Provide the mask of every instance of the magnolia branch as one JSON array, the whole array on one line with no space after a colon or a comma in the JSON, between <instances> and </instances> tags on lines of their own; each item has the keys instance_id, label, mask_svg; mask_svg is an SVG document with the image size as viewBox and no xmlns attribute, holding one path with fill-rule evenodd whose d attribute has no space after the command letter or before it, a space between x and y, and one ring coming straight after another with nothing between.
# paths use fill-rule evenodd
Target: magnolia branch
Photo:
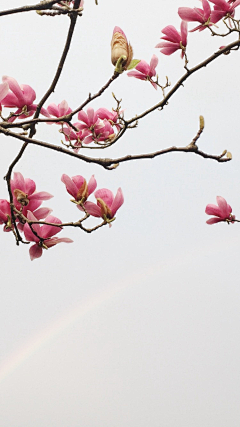
<instances>
[{"instance_id":1,"label":"magnolia branch","mask_svg":"<svg viewBox=\"0 0 240 427\"><path fill-rule=\"evenodd\" d=\"M23 6L18 8L11 9L3 11L0 11L0 16L4 16L19 13L32 11L45 10L51 8L53 5L59 2L59 0L52 0L48 1L43 1L34 5L27 6Z\"/></svg>"},{"instance_id":2,"label":"magnolia branch","mask_svg":"<svg viewBox=\"0 0 240 427\"><path fill-rule=\"evenodd\" d=\"M200 69L205 67L220 56L225 54L229 52L235 48L239 48L240 44L240 40L231 43L223 48L219 50L202 62L196 66L192 68L187 70L187 71L178 81L166 95L164 99L163 100L144 112L129 120L125 122L128 125L132 123L137 120L139 120L147 115L153 111L157 109L163 109L163 107L167 104L169 100L178 89L182 86L183 86L183 82L187 80L190 76Z\"/></svg>"},{"instance_id":3,"label":"magnolia branch","mask_svg":"<svg viewBox=\"0 0 240 427\"><path fill-rule=\"evenodd\" d=\"M61 146L57 146L46 142L27 137L23 135L12 132L8 129L5 129L0 126L0 133L2 133L6 136L9 136L29 144L37 145L48 149L53 150L78 159L88 163L94 163L99 165L107 169L114 167L119 164L127 161L145 159L149 159L165 154L172 152L192 152L202 157L207 159L211 159L215 160L219 162L226 162L232 159L229 157L223 157L227 154L227 150L223 151L223 153L219 155L212 155L204 152L198 149L198 147L194 144L192 142L185 147L178 147L174 146L170 147L151 153L142 154L136 155L129 155L115 159L99 158L94 158L90 157L70 151L66 149ZM16 164L16 159L18 161L23 153L22 151L13 162L12 167ZM7 174L8 178L10 176Z\"/></svg>"}]
</instances>

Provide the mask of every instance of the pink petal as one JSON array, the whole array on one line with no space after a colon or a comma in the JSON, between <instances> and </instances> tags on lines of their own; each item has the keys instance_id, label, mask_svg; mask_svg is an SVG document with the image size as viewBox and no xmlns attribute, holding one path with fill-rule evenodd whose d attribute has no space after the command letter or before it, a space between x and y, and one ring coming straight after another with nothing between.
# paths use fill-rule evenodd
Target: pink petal
<instances>
[{"instance_id":1,"label":"pink petal","mask_svg":"<svg viewBox=\"0 0 240 427\"><path fill-rule=\"evenodd\" d=\"M76 199L77 195L78 189L73 181L68 175L64 174L63 174L61 178L61 181L65 184L67 192L71 195Z\"/></svg>"},{"instance_id":2,"label":"pink petal","mask_svg":"<svg viewBox=\"0 0 240 427\"><path fill-rule=\"evenodd\" d=\"M57 227L49 225L42 225L41 230L41 232L42 238L46 239L51 237L55 235L61 231L62 229L59 227ZM61 220L51 215L50 215L45 218L45 222L53 223L57 224L61 224L62 222Z\"/></svg>"},{"instance_id":3,"label":"pink petal","mask_svg":"<svg viewBox=\"0 0 240 427\"><path fill-rule=\"evenodd\" d=\"M89 126L89 120L87 115L84 111L80 111L78 114L78 120L79 120L83 122L88 126Z\"/></svg>"},{"instance_id":4,"label":"pink petal","mask_svg":"<svg viewBox=\"0 0 240 427\"><path fill-rule=\"evenodd\" d=\"M95 178L94 175L92 175L88 183L88 191L89 195L93 193L93 190L94 192L97 186L97 183Z\"/></svg>"},{"instance_id":5,"label":"pink petal","mask_svg":"<svg viewBox=\"0 0 240 427\"><path fill-rule=\"evenodd\" d=\"M133 71L128 72L127 75L130 77L134 77L142 80L146 80L146 76L141 73L138 71L133 70Z\"/></svg>"},{"instance_id":6,"label":"pink petal","mask_svg":"<svg viewBox=\"0 0 240 427\"><path fill-rule=\"evenodd\" d=\"M71 108L70 109L66 100L64 100L59 104L58 109L59 107L59 117L69 114L72 111Z\"/></svg>"},{"instance_id":7,"label":"pink petal","mask_svg":"<svg viewBox=\"0 0 240 427\"><path fill-rule=\"evenodd\" d=\"M123 194L121 188L119 188L112 204L111 209L112 215L114 216L117 211L121 206L123 204L124 200Z\"/></svg>"},{"instance_id":8,"label":"pink petal","mask_svg":"<svg viewBox=\"0 0 240 427\"><path fill-rule=\"evenodd\" d=\"M181 39L181 37L180 35L174 26L170 25L168 26L166 26L163 30L162 28L162 32L164 35L165 33L167 37L163 38L165 39L172 42L176 43L180 43Z\"/></svg>"},{"instance_id":9,"label":"pink petal","mask_svg":"<svg viewBox=\"0 0 240 427\"><path fill-rule=\"evenodd\" d=\"M204 13L205 17L208 17L209 18L211 13L211 9L208 1L206 0L202 0L203 10L204 8Z\"/></svg>"},{"instance_id":10,"label":"pink petal","mask_svg":"<svg viewBox=\"0 0 240 427\"><path fill-rule=\"evenodd\" d=\"M232 211L232 208L229 206L224 198L220 196L217 196L217 203L221 211L221 217L227 218ZM230 207L230 212L229 210Z\"/></svg>"},{"instance_id":11,"label":"pink petal","mask_svg":"<svg viewBox=\"0 0 240 427\"><path fill-rule=\"evenodd\" d=\"M142 60L137 64L136 69L136 70L140 72L146 76L149 75L150 69L149 63L148 65L147 62L143 60Z\"/></svg>"},{"instance_id":12,"label":"pink petal","mask_svg":"<svg viewBox=\"0 0 240 427\"><path fill-rule=\"evenodd\" d=\"M181 39L183 46L185 46L186 48L187 43L187 39L188 27L187 22L183 21L181 23L181 29L182 41Z\"/></svg>"},{"instance_id":13,"label":"pink petal","mask_svg":"<svg viewBox=\"0 0 240 427\"><path fill-rule=\"evenodd\" d=\"M156 74L156 70L155 70L158 64L158 57L154 54L151 59L150 64L150 75L149 73L150 77L157 75Z\"/></svg>"},{"instance_id":14,"label":"pink petal","mask_svg":"<svg viewBox=\"0 0 240 427\"><path fill-rule=\"evenodd\" d=\"M114 200L114 196L112 192L109 190L104 188L96 191L94 195L96 199L99 198L103 200L110 209L112 205Z\"/></svg>"},{"instance_id":15,"label":"pink petal","mask_svg":"<svg viewBox=\"0 0 240 427\"><path fill-rule=\"evenodd\" d=\"M36 185L34 181L28 178L26 178L25 181L25 190L26 194L30 195L35 192L36 188Z\"/></svg>"},{"instance_id":16,"label":"pink petal","mask_svg":"<svg viewBox=\"0 0 240 427\"><path fill-rule=\"evenodd\" d=\"M75 185L76 185L77 191L77 193L80 188L81 188L85 181L84 177L83 177L79 175L72 177L72 179Z\"/></svg>"},{"instance_id":17,"label":"pink petal","mask_svg":"<svg viewBox=\"0 0 240 427\"><path fill-rule=\"evenodd\" d=\"M206 206L205 213L209 215L213 215L217 216L221 218L221 209L217 206L213 204L209 204Z\"/></svg>"},{"instance_id":18,"label":"pink petal","mask_svg":"<svg viewBox=\"0 0 240 427\"><path fill-rule=\"evenodd\" d=\"M34 193L31 197L31 200L48 200L52 198L54 196L50 194L50 193L42 191L43 192L38 192Z\"/></svg>"},{"instance_id":19,"label":"pink petal","mask_svg":"<svg viewBox=\"0 0 240 427\"><path fill-rule=\"evenodd\" d=\"M210 218L210 219L206 221L206 223L211 225L222 221L222 219L220 218Z\"/></svg>"},{"instance_id":20,"label":"pink petal","mask_svg":"<svg viewBox=\"0 0 240 427\"><path fill-rule=\"evenodd\" d=\"M24 84L20 86L23 92L24 100L24 105L31 105L33 103L36 98L36 94L34 90L28 85L27 85Z\"/></svg>"},{"instance_id":21,"label":"pink petal","mask_svg":"<svg viewBox=\"0 0 240 427\"><path fill-rule=\"evenodd\" d=\"M30 258L32 260L39 258L42 256L43 249L39 245L35 244L32 246L31 246L29 250Z\"/></svg>"},{"instance_id":22,"label":"pink petal","mask_svg":"<svg viewBox=\"0 0 240 427\"><path fill-rule=\"evenodd\" d=\"M59 117L58 114L59 113L58 108L56 104L52 103L53 104L50 104L47 108L48 113L56 117Z\"/></svg>"},{"instance_id":23,"label":"pink petal","mask_svg":"<svg viewBox=\"0 0 240 427\"><path fill-rule=\"evenodd\" d=\"M9 86L7 82L2 83L4 84L0 84L0 101L2 101L6 96L9 90Z\"/></svg>"},{"instance_id":24,"label":"pink petal","mask_svg":"<svg viewBox=\"0 0 240 427\"><path fill-rule=\"evenodd\" d=\"M67 243L72 243L73 241L72 239L68 238L62 238L52 237L54 238L45 241L44 244L49 248L55 246L57 244L62 242Z\"/></svg>"},{"instance_id":25,"label":"pink petal","mask_svg":"<svg viewBox=\"0 0 240 427\"><path fill-rule=\"evenodd\" d=\"M27 241L33 241L37 243L39 242L39 238L31 231L30 226L26 223L23 228L24 234ZM33 226L32 224L33 229L35 230L39 237L41 237L40 232L40 226L38 224L34 224ZM34 216L34 221L37 220Z\"/></svg>"},{"instance_id":26,"label":"pink petal","mask_svg":"<svg viewBox=\"0 0 240 427\"><path fill-rule=\"evenodd\" d=\"M5 76L3 76L2 79L3 82L7 82L11 91L13 92L17 99L18 100L18 104L16 104L17 107L24 106L24 97L21 89L19 85L15 79L11 77Z\"/></svg>"},{"instance_id":27,"label":"pink petal","mask_svg":"<svg viewBox=\"0 0 240 427\"><path fill-rule=\"evenodd\" d=\"M192 22L197 21L202 23L203 20L200 17L196 10L188 7L181 7L178 9L178 13L181 19L187 22Z\"/></svg>"},{"instance_id":28,"label":"pink petal","mask_svg":"<svg viewBox=\"0 0 240 427\"><path fill-rule=\"evenodd\" d=\"M17 189L21 190L21 191L25 192L25 181L22 174L18 172L15 172L13 178L13 180L11 180L11 186L12 190Z\"/></svg>"},{"instance_id":29,"label":"pink petal","mask_svg":"<svg viewBox=\"0 0 240 427\"><path fill-rule=\"evenodd\" d=\"M52 209L45 207L41 207L43 208L40 208L34 211L34 216L38 219L36 220L40 220L46 218L52 211Z\"/></svg>"},{"instance_id":30,"label":"pink petal","mask_svg":"<svg viewBox=\"0 0 240 427\"><path fill-rule=\"evenodd\" d=\"M84 203L84 207L88 213L88 214L93 216L96 217L100 217L102 216L101 209L99 206L91 202L88 201ZM80 207L82 206L77 205L79 206L77 206L79 210L84 210Z\"/></svg>"}]
</instances>

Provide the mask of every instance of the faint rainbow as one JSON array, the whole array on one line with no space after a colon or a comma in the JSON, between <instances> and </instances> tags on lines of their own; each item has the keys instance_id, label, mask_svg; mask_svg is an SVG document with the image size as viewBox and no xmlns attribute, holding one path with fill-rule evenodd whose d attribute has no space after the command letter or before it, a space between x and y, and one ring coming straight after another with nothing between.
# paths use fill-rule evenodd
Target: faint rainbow
<instances>
[{"instance_id":1,"label":"faint rainbow","mask_svg":"<svg viewBox=\"0 0 240 427\"><path fill-rule=\"evenodd\" d=\"M49 325L48 325L39 332L32 338L27 341L23 346L18 349L4 361L0 365L0 384L9 375L13 372L30 357L36 353L41 347L47 344L50 340L59 335L77 321L102 304L123 291L129 286L134 284L145 276L146 271L138 274L134 274L134 277L128 277L127 283L125 279L124 285L119 285L101 292L90 297L66 312L59 318L55 320Z\"/></svg>"}]
</instances>

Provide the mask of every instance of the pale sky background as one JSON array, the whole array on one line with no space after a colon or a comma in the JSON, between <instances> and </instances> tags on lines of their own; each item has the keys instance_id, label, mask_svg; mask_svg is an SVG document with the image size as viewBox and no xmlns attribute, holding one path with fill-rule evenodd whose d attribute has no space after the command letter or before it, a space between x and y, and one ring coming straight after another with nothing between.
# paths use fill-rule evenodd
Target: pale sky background
<instances>
[{"instance_id":1,"label":"pale sky background","mask_svg":"<svg viewBox=\"0 0 240 427\"><path fill-rule=\"evenodd\" d=\"M218 224L207 226L205 208L208 203L215 203L217 194L225 197L236 215L240 218L239 178L240 162L239 133L239 51L220 58L190 78L171 99L168 106L161 112L157 111L139 122L139 127L126 133L115 147L101 154L106 157L154 151L172 145L187 145L197 133L199 114L205 116L206 128L199 142L199 148L218 155L226 148L233 153L233 161L223 165L191 154L177 153L150 160L124 163L112 172L39 147L30 146L14 170L36 181L38 191L48 191L56 197L43 205L53 207L53 214L63 221L77 221L79 214L60 180L62 172L72 176L79 174L89 179L94 173L100 189L106 187L115 192L120 185L126 198L111 229L105 227L90 235L74 229L65 229L58 237L71 237L75 242L70 245L62 244L44 252L41 259L30 262L27 245L17 247L10 233L1 233L1 266L0 333L0 426L6 427L240 427L240 351L239 336L240 330L239 225ZM167 76L173 85L183 73L183 63L178 52L168 58L153 47L160 41L162 28L169 24L181 26L177 11L179 6L200 6L198 1L155 0L141 3L136 0L99 0L98 7L93 0L85 0L84 15L79 19L65 67L55 92L44 106L66 100L73 109L85 100L89 92L94 93L106 83L114 70L110 60L110 43L114 26L118 25L124 30L134 49L134 57L149 61L154 52L159 58L158 72L161 83ZM41 17L33 12L1 18L1 75L8 75L35 88L38 102L51 82L63 48L69 24L68 17ZM91 107L115 107L111 92L121 99L126 118L130 118L160 101L161 93L145 82L122 75ZM188 55L191 68L218 49L226 40L211 37L205 32L189 34ZM20 142L1 136L2 152L0 160L1 177L5 175L9 164L20 148ZM41 125L36 137L59 145L61 137L56 126ZM17 0L1 0L1 10L25 4ZM4 180L0 184L0 198L8 197Z\"/></svg>"}]
</instances>

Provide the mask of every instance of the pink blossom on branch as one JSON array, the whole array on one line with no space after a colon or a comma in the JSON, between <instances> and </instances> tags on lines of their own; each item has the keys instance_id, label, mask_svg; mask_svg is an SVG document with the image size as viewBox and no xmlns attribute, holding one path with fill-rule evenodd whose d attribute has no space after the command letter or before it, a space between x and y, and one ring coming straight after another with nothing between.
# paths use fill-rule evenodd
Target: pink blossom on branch
<instances>
[{"instance_id":1,"label":"pink blossom on branch","mask_svg":"<svg viewBox=\"0 0 240 427\"><path fill-rule=\"evenodd\" d=\"M209 215L213 215L216 217L210 219L205 222L208 224L212 224L224 221L230 222L234 222L235 217L236 216L232 215L232 210L231 206L227 204L226 200L222 197L221 196L217 196L216 201L217 199L217 206L213 204L209 204L206 206L205 213Z\"/></svg>"},{"instance_id":2,"label":"pink blossom on branch","mask_svg":"<svg viewBox=\"0 0 240 427\"><path fill-rule=\"evenodd\" d=\"M111 191L107 189L100 189L96 191L94 195L97 200L97 204L87 201L84 205L87 212L91 215L95 217L101 217L107 222L111 222L115 216L117 211L122 205L124 201L123 194L121 188L119 188L115 197Z\"/></svg>"},{"instance_id":3,"label":"pink blossom on branch","mask_svg":"<svg viewBox=\"0 0 240 427\"><path fill-rule=\"evenodd\" d=\"M27 222L23 228L26 239L31 242L35 242L35 244L29 248L29 252L31 260L41 257L43 252L43 248L46 249L50 248L55 245L62 242L69 243L74 242L68 238L61 238L53 237L62 230L61 227L46 225L35 224L31 226L38 236L38 238L33 232ZM61 224L61 220L53 216L50 215L46 217L45 221L50 223ZM37 221L37 218L30 212L27 213L27 218L32 221Z\"/></svg>"},{"instance_id":4,"label":"pink blossom on branch","mask_svg":"<svg viewBox=\"0 0 240 427\"><path fill-rule=\"evenodd\" d=\"M90 131L89 135L83 140L84 144L88 144L94 142L104 141L106 142L112 140L115 136L114 130L109 121L105 119L103 120L100 119L98 113L98 109L95 113L92 108L88 108L86 114L83 110L78 113L78 119L84 123L79 123L78 126L79 130L86 130Z\"/></svg>"},{"instance_id":5,"label":"pink blossom on branch","mask_svg":"<svg viewBox=\"0 0 240 427\"><path fill-rule=\"evenodd\" d=\"M87 129L80 130L81 123L78 122L73 124L78 130L79 131L76 131L71 127L68 125L67 126L62 128L61 133L63 133L65 137L65 139L68 143L72 141L77 141L72 145L75 147L73 151L78 152L82 145L86 136L91 135L91 131L86 128Z\"/></svg>"},{"instance_id":6,"label":"pink blossom on branch","mask_svg":"<svg viewBox=\"0 0 240 427\"><path fill-rule=\"evenodd\" d=\"M181 7L178 9L178 13L180 17L183 21L190 22L199 22L200 24L192 30L189 32L193 32L197 30L202 31L211 25L211 18L210 20L211 13L211 9L209 4L207 0L201 0L202 2L203 9L197 8Z\"/></svg>"},{"instance_id":7,"label":"pink blossom on branch","mask_svg":"<svg viewBox=\"0 0 240 427\"><path fill-rule=\"evenodd\" d=\"M21 173L15 172L12 180L11 181L11 190L13 194L13 200L15 207L19 210L26 216L28 211L32 212L36 210L41 205L44 200L48 200L53 197L52 195L47 192L36 192L36 185L34 181L28 178L25 179Z\"/></svg>"},{"instance_id":8,"label":"pink blossom on branch","mask_svg":"<svg viewBox=\"0 0 240 427\"><path fill-rule=\"evenodd\" d=\"M63 174L61 178L61 181L65 184L67 192L74 197L75 201L78 202L85 203L89 195L93 193L97 186L97 184L96 180L93 174L87 185L85 178L79 175L75 176L71 178L67 175Z\"/></svg>"},{"instance_id":9,"label":"pink blossom on branch","mask_svg":"<svg viewBox=\"0 0 240 427\"><path fill-rule=\"evenodd\" d=\"M11 91L11 92L6 95L2 101L2 105L9 108L13 108L17 107L17 111L13 114L17 114L20 119L29 117L36 111L37 105L32 103L36 98L36 94L34 90L28 85L22 84L24 85L19 85L17 81L13 77L3 76L2 79L4 83L7 83ZM48 117L48 112L42 107L41 113ZM12 122L16 119L16 116L13 116L7 121Z\"/></svg>"},{"instance_id":10,"label":"pink blossom on branch","mask_svg":"<svg viewBox=\"0 0 240 427\"><path fill-rule=\"evenodd\" d=\"M50 115L58 118L69 114L73 111L72 110L68 105L67 101L65 100L64 100L59 104L57 105L53 103L51 104L47 107L47 111L49 114ZM49 124L53 124L55 122L46 122ZM63 122L56 122L56 124L60 124Z\"/></svg>"},{"instance_id":11,"label":"pink blossom on branch","mask_svg":"<svg viewBox=\"0 0 240 427\"><path fill-rule=\"evenodd\" d=\"M208 0L212 3L214 3L214 9L211 14L211 22L216 23L223 18L228 15L232 17L234 17L235 13L235 8L240 5L240 0L235 0L233 3L232 1L228 2L224 0Z\"/></svg>"},{"instance_id":12,"label":"pink blossom on branch","mask_svg":"<svg viewBox=\"0 0 240 427\"><path fill-rule=\"evenodd\" d=\"M3 82L5 83L0 84L0 111L2 111L1 101L5 98L8 93L9 89L9 86L7 82Z\"/></svg>"},{"instance_id":13,"label":"pink blossom on branch","mask_svg":"<svg viewBox=\"0 0 240 427\"><path fill-rule=\"evenodd\" d=\"M156 67L158 64L158 59L156 55L153 55L149 65L146 61L142 60L139 62L135 68L135 70L128 72L128 76L137 78L141 80L145 80L150 81L150 82L156 90L157 88L157 84L151 80L156 74Z\"/></svg>"},{"instance_id":14,"label":"pink blossom on branch","mask_svg":"<svg viewBox=\"0 0 240 427\"><path fill-rule=\"evenodd\" d=\"M181 23L181 29L180 33L178 32L174 26L170 25L166 27L162 30L162 33L166 35L165 36L160 38L164 40L155 46L156 48L160 48L160 52L166 55L170 55L176 51L180 49L181 51L181 57L183 58L185 54L187 43L187 24L184 20Z\"/></svg>"}]
</instances>

